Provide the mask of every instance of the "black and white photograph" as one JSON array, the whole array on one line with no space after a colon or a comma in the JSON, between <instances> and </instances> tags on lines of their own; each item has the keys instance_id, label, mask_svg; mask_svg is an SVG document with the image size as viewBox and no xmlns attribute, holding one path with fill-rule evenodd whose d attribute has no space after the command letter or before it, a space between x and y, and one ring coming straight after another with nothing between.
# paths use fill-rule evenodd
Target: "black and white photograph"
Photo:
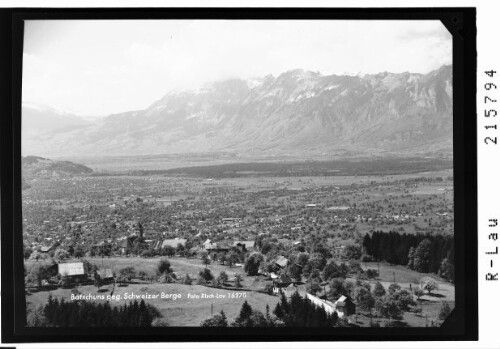
<instances>
[{"instance_id":1,"label":"black and white photograph","mask_svg":"<svg viewBox=\"0 0 500 349\"><path fill-rule=\"evenodd\" d=\"M453 101L453 37L440 20L381 20L168 19L126 20L25 20L22 65L21 153L22 157L22 230L27 327L311 327L360 328L384 327L411 328L441 327L455 308L455 252Z\"/></svg>"}]
</instances>

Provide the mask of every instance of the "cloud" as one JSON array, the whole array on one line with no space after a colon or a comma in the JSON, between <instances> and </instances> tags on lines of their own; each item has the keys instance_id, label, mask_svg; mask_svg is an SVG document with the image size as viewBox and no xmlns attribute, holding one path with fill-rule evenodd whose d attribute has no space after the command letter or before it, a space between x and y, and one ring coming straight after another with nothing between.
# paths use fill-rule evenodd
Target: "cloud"
<instances>
[{"instance_id":1,"label":"cloud","mask_svg":"<svg viewBox=\"0 0 500 349\"><path fill-rule=\"evenodd\" d=\"M451 63L451 37L439 21L318 21L258 20L253 21L205 20L126 21L81 21L28 21L25 32L25 47L23 81L23 99L73 110L89 115L101 115L145 108L172 89L192 88L209 81L231 78L248 78L280 73L291 69L302 68L327 74L356 73L376 73L382 71L400 72L405 71L425 73L442 65Z\"/></svg>"}]
</instances>

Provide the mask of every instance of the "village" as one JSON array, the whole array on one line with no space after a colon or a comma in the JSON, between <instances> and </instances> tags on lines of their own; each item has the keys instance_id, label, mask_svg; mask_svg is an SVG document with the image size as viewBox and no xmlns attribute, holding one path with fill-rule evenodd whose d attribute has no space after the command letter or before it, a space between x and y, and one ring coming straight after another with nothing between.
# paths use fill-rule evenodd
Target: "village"
<instances>
[{"instance_id":1,"label":"village","mask_svg":"<svg viewBox=\"0 0 500 349\"><path fill-rule=\"evenodd\" d=\"M329 313L345 319L345 325L369 326L397 321L408 326L423 326L440 323L439 314L443 301L454 304L453 284L435 272L431 274L377 260L365 252L364 237L376 230L418 236L453 235L453 183L447 170L420 175L339 178L333 181L315 177L222 179L190 179L174 177L80 177L38 180L24 193L23 206L27 299L33 308L51 293L71 298L72 292L102 294L123 300L127 292L158 294L179 294L175 301L156 297L153 302L173 325L196 326L204 319L200 315L187 319L190 312L212 316L214 309L207 313L207 300L212 300L213 290L227 289L231 292L244 292L246 301L257 307L274 306L282 293L289 297L296 292ZM378 283L386 290L394 284L412 296L401 312L392 317L386 313L373 318L375 306L359 305L359 287L366 287L372 292ZM243 300L234 297L229 303L215 299L215 307L235 317ZM441 294L415 293L427 276L439 282ZM158 273L158 264L167 259L172 271ZM205 303L188 297L188 293L206 294ZM172 309L181 314L177 322L171 315ZM46 270L35 276L38 266L47 266ZM423 306L429 308L425 317L421 315Z\"/></svg>"}]
</instances>

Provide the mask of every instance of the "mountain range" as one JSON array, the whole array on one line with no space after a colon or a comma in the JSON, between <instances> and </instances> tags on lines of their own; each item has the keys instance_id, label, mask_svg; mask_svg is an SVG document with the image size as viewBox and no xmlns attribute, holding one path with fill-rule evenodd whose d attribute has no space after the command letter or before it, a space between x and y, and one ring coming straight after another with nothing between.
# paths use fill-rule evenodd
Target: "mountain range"
<instances>
[{"instance_id":1,"label":"mountain range","mask_svg":"<svg viewBox=\"0 0 500 349\"><path fill-rule=\"evenodd\" d=\"M251 80L233 79L209 83L196 90L172 91L146 109L110 115L93 121L73 114L47 107L42 108L23 103L22 112L22 153L52 157L75 157L229 152L249 156L286 156L306 158L311 157L411 155L451 157L453 151L452 130L453 126L452 107L452 67L447 65L426 74L404 73L383 73L360 76L322 75L318 73L299 69Z\"/></svg>"}]
</instances>

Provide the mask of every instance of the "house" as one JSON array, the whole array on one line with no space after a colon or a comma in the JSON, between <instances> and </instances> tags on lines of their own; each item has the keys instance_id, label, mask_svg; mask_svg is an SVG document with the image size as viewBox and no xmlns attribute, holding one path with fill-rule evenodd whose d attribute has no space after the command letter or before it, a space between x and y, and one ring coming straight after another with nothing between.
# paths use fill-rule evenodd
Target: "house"
<instances>
[{"instance_id":1,"label":"house","mask_svg":"<svg viewBox=\"0 0 500 349\"><path fill-rule=\"evenodd\" d=\"M273 280L274 286L278 288L288 287L291 283L292 285L292 280L289 276L285 274L281 274L278 278L274 279Z\"/></svg>"},{"instance_id":2,"label":"house","mask_svg":"<svg viewBox=\"0 0 500 349\"><path fill-rule=\"evenodd\" d=\"M286 291L284 290L291 286L296 289L294 285L292 285L292 281L290 277L289 276L285 274L281 274L276 278L272 279L273 281L273 293L275 294L279 294L281 290L282 291Z\"/></svg>"},{"instance_id":3,"label":"house","mask_svg":"<svg viewBox=\"0 0 500 349\"><path fill-rule=\"evenodd\" d=\"M232 246L237 248L241 251L239 252L253 251L255 243L255 241L235 241Z\"/></svg>"},{"instance_id":4,"label":"house","mask_svg":"<svg viewBox=\"0 0 500 349\"><path fill-rule=\"evenodd\" d=\"M273 293L277 295L278 295L281 293L279 292L283 292L285 296L289 298L290 297L296 292L297 292L297 287L293 285L288 285L288 286L280 288L281 287L273 287Z\"/></svg>"},{"instance_id":5,"label":"house","mask_svg":"<svg viewBox=\"0 0 500 349\"><path fill-rule=\"evenodd\" d=\"M111 269L107 268L109 269L100 269L98 272L98 274L102 281L109 281L114 279L114 275Z\"/></svg>"},{"instance_id":6,"label":"house","mask_svg":"<svg viewBox=\"0 0 500 349\"><path fill-rule=\"evenodd\" d=\"M217 260L217 254L221 252L223 252L224 253L229 251L230 249L231 248L227 245L220 243L214 243L206 249L207 251L211 256L213 260Z\"/></svg>"},{"instance_id":7,"label":"house","mask_svg":"<svg viewBox=\"0 0 500 349\"><path fill-rule=\"evenodd\" d=\"M163 240L161 247L162 249L168 246L175 248L180 244L184 246L186 245L187 239L180 238L177 238L173 239L169 239Z\"/></svg>"},{"instance_id":8,"label":"house","mask_svg":"<svg viewBox=\"0 0 500 349\"><path fill-rule=\"evenodd\" d=\"M40 248L40 252L43 253L47 253L51 251L52 250L52 246L43 246Z\"/></svg>"},{"instance_id":9,"label":"house","mask_svg":"<svg viewBox=\"0 0 500 349\"><path fill-rule=\"evenodd\" d=\"M73 263L59 263L58 266L58 272L60 275L64 275L70 277L84 277L87 275L87 271L83 262L75 262Z\"/></svg>"},{"instance_id":10,"label":"house","mask_svg":"<svg viewBox=\"0 0 500 349\"><path fill-rule=\"evenodd\" d=\"M215 247L215 244L212 243L210 239L208 239L203 243L203 247L205 250L209 250L211 247Z\"/></svg>"},{"instance_id":11,"label":"house","mask_svg":"<svg viewBox=\"0 0 500 349\"><path fill-rule=\"evenodd\" d=\"M121 253L124 254L129 253L127 252L133 248L133 243L137 237L138 236L133 235L128 237L127 237L120 242L119 246L121 249Z\"/></svg>"},{"instance_id":12,"label":"house","mask_svg":"<svg viewBox=\"0 0 500 349\"><path fill-rule=\"evenodd\" d=\"M335 304L336 310L340 318L354 314L355 314L356 310L356 306L348 296L343 295L333 304Z\"/></svg>"},{"instance_id":13,"label":"house","mask_svg":"<svg viewBox=\"0 0 500 349\"><path fill-rule=\"evenodd\" d=\"M276 265L280 268L286 268L288 264L288 259L283 256L280 256L275 262Z\"/></svg>"},{"instance_id":14,"label":"house","mask_svg":"<svg viewBox=\"0 0 500 349\"><path fill-rule=\"evenodd\" d=\"M204 243L203 245L204 249L205 250L210 253L213 253L226 252L230 250L230 247L222 243L212 243L210 239L207 239Z\"/></svg>"}]
</instances>

